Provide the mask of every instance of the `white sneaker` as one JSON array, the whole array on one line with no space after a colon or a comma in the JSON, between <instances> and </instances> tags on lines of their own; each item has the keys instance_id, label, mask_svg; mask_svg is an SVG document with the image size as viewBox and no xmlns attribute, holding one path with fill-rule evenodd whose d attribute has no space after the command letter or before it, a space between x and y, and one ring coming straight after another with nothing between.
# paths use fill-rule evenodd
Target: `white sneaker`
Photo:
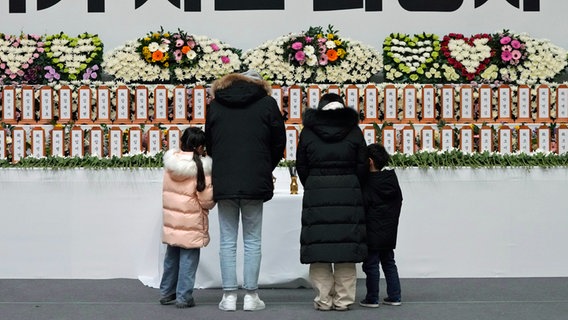
<instances>
[{"instance_id":1,"label":"white sneaker","mask_svg":"<svg viewBox=\"0 0 568 320\"><path fill-rule=\"evenodd\" d=\"M248 292L244 297L244 301L243 310L246 311L256 311L265 309L265 304L259 297L257 293L249 294Z\"/></svg>"},{"instance_id":2,"label":"white sneaker","mask_svg":"<svg viewBox=\"0 0 568 320\"><path fill-rule=\"evenodd\" d=\"M227 293L223 294L222 300L219 304L219 309L225 311L236 311L237 294L236 293Z\"/></svg>"}]
</instances>

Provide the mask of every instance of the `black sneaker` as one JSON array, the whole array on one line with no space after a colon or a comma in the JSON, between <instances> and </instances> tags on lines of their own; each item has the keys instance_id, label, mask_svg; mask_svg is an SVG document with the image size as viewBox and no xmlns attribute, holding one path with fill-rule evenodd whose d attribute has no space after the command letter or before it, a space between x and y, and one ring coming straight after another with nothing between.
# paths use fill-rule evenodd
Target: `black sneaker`
<instances>
[{"instance_id":1,"label":"black sneaker","mask_svg":"<svg viewBox=\"0 0 568 320\"><path fill-rule=\"evenodd\" d=\"M195 306L195 302L193 298L192 298L187 302L176 302L176 307L179 308L190 308Z\"/></svg>"},{"instance_id":2,"label":"black sneaker","mask_svg":"<svg viewBox=\"0 0 568 320\"><path fill-rule=\"evenodd\" d=\"M176 300L176 295L174 292L173 294L163 297L159 300L160 304L165 305L173 304Z\"/></svg>"},{"instance_id":3,"label":"black sneaker","mask_svg":"<svg viewBox=\"0 0 568 320\"><path fill-rule=\"evenodd\" d=\"M378 308L379 306L378 300L377 302L371 302L365 299L359 302L359 304L360 306L370 308Z\"/></svg>"},{"instance_id":4,"label":"black sneaker","mask_svg":"<svg viewBox=\"0 0 568 320\"><path fill-rule=\"evenodd\" d=\"M388 297L383 299L383 304L388 305L395 306L399 306L403 303L399 300L394 300Z\"/></svg>"}]
</instances>

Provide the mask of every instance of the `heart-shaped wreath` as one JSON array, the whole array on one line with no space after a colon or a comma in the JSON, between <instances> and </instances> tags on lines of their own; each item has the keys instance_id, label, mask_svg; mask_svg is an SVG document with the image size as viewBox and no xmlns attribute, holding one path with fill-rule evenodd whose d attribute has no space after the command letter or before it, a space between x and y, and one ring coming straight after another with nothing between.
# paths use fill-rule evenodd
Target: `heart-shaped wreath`
<instances>
[{"instance_id":1,"label":"heart-shaped wreath","mask_svg":"<svg viewBox=\"0 0 568 320\"><path fill-rule=\"evenodd\" d=\"M7 35L0 33L0 82L34 82L34 76L37 72L36 63L44 51L44 45L39 35L34 35L24 34L17 36Z\"/></svg>"},{"instance_id":2,"label":"heart-shaped wreath","mask_svg":"<svg viewBox=\"0 0 568 320\"><path fill-rule=\"evenodd\" d=\"M96 79L99 75L94 71L98 70L103 56L103 44L97 35L83 33L76 38L70 37L63 33L52 35L46 37L45 46L45 50L49 65L45 67L47 79L53 78L56 80L71 80L69 81L84 79L88 77L90 81Z\"/></svg>"},{"instance_id":3,"label":"heart-shaped wreath","mask_svg":"<svg viewBox=\"0 0 568 320\"><path fill-rule=\"evenodd\" d=\"M474 80L482 71L486 69L491 59L496 53L491 44L492 38L490 34L477 34L470 37L466 37L462 34L451 33L451 34L444 36L441 46L441 51L447 62L450 65L468 81Z\"/></svg>"},{"instance_id":4,"label":"heart-shaped wreath","mask_svg":"<svg viewBox=\"0 0 568 320\"><path fill-rule=\"evenodd\" d=\"M393 33L388 36L383 43L383 47L385 70L385 75L387 79L408 82L419 82L428 83L440 78L441 74L437 71L440 48L440 42L437 35L423 33L412 36L400 33Z\"/></svg>"}]
</instances>

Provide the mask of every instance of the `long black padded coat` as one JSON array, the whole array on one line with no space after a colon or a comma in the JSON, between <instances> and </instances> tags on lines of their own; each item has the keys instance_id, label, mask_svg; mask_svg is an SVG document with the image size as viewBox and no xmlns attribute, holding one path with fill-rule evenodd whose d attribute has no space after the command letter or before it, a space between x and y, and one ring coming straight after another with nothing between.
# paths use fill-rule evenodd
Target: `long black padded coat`
<instances>
[{"instance_id":1,"label":"long black padded coat","mask_svg":"<svg viewBox=\"0 0 568 320\"><path fill-rule=\"evenodd\" d=\"M386 169L378 172L371 172L365 185L363 193L365 201L367 232L368 249L374 251L396 248L398 226L402 203L403 198L400 186L395 171Z\"/></svg>"},{"instance_id":2,"label":"long black padded coat","mask_svg":"<svg viewBox=\"0 0 568 320\"><path fill-rule=\"evenodd\" d=\"M213 159L212 180L214 197L215 201L230 199L251 199L267 201L273 197L274 184L272 178L272 172L283 157L286 141L284 120L275 99L270 95L271 87L266 81L254 79L240 74L229 74L214 82L212 88L214 98L211 102L207 111L205 128L207 153Z\"/></svg>"},{"instance_id":3,"label":"long black padded coat","mask_svg":"<svg viewBox=\"0 0 568 320\"><path fill-rule=\"evenodd\" d=\"M333 110L308 109L304 114L303 123L304 127L300 135L296 160L297 172L304 189L302 208L302 227L300 239L301 248L300 257L301 263L307 264L321 262L327 263L362 262L367 256L365 217L361 186L368 171L368 159L366 145L363 135L358 125L358 115L351 107Z\"/></svg>"}]
</instances>

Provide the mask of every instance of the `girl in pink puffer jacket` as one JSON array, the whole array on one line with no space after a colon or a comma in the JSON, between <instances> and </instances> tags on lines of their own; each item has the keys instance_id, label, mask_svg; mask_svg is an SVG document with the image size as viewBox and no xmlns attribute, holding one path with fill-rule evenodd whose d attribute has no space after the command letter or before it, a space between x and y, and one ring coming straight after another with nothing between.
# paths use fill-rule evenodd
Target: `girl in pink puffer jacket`
<instances>
[{"instance_id":1,"label":"girl in pink puffer jacket","mask_svg":"<svg viewBox=\"0 0 568 320\"><path fill-rule=\"evenodd\" d=\"M196 127L190 127L183 131L181 139L181 151L172 149L166 152L163 157L164 167L163 192L163 227L162 242L168 246L164 260L164 269L160 287L161 298L160 303L164 305L175 303L178 308L194 307L195 303L192 296L196 272L199 261L200 249L209 243L208 213L215 205L211 180L212 159L204 154L205 134L201 129Z\"/></svg>"}]
</instances>

